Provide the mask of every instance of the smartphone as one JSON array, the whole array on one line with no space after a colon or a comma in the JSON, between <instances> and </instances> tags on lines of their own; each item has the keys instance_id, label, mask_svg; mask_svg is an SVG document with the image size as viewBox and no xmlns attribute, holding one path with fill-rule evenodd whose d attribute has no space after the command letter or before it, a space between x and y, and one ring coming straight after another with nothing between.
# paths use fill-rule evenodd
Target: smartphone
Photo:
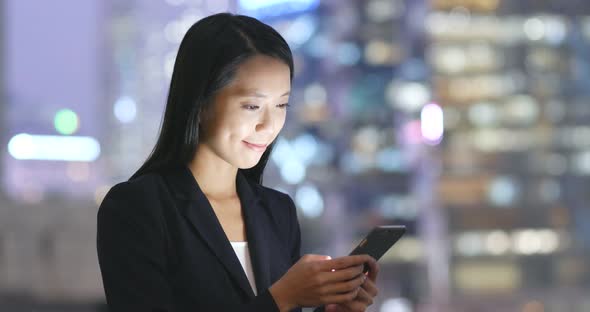
<instances>
[{"instance_id":1,"label":"smartphone","mask_svg":"<svg viewBox=\"0 0 590 312\"><path fill-rule=\"evenodd\" d=\"M402 225L388 225L384 226L378 226L372 229L368 234L353 250L349 255L367 254L378 260L403 236L406 231L406 227ZM368 272L369 268L365 263L363 273Z\"/></svg>"}]
</instances>

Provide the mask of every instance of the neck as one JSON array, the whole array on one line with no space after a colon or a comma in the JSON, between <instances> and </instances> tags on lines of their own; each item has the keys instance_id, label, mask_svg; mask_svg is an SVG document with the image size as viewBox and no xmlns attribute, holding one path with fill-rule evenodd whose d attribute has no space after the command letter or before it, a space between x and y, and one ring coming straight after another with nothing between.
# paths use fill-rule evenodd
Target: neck
<instances>
[{"instance_id":1,"label":"neck","mask_svg":"<svg viewBox=\"0 0 590 312\"><path fill-rule=\"evenodd\" d=\"M204 194L211 199L224 199L235 198L237 195L236 182L237 168L219 157L214 152L204 145L199 145L195 156L188 166Z\"/></svg>"}]
</instances>

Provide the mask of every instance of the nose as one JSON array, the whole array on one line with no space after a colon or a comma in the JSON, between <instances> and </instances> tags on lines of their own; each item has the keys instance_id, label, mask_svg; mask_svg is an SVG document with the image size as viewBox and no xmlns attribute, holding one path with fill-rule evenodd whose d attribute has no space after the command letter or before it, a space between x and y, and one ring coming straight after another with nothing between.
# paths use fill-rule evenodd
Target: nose
<instances>
[{"instance_id":1,"label":"nose","mask_svg":"<svg viewBox=\"0 0 590 312\"><path fill-rule=\"evenodd\" d=\"M273 115L267 108L262 115L256 126L256 132L267 132L271 134L272 134L274 130L275 120L276 116L273 116Z\"/></svg>"}]
</instances>

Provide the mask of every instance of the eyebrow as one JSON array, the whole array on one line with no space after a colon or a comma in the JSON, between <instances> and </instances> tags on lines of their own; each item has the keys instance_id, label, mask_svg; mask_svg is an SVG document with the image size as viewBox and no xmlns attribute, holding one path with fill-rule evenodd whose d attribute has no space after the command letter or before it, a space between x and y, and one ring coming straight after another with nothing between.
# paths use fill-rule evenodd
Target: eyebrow
<instances>
[{"instance_id":1,"label":"eyebrow","mask_svg":"<svg viewBox=\"0 0 590 312\"><path fill-rule=\"evenodd\" d=\"M244 96L248 96L262 98L267 98L268 96L259 92L255 90L246 90L240 95ZM290 91L288 91L286 92L279 96L281 97L286 96L290 94Z\"/></svg>"}]
</instances>

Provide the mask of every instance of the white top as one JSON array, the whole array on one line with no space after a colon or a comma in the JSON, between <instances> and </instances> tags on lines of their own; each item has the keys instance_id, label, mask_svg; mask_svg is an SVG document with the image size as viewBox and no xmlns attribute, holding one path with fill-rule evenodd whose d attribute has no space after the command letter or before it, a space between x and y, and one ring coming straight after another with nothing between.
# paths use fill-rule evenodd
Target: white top
<instances>
[{"instance_id":1,"label":"white top","mask_svg":"<svg viewBox=\"0 0 590 312\"><path fill-rule=\"evenodd\" d=\"M244 270L249 281L253 291L256 296L257 294L257 290L255 282L254 274L252 268L251 260L248 246L248 242L230 242Z\"/></svg>"}]
</instances>

